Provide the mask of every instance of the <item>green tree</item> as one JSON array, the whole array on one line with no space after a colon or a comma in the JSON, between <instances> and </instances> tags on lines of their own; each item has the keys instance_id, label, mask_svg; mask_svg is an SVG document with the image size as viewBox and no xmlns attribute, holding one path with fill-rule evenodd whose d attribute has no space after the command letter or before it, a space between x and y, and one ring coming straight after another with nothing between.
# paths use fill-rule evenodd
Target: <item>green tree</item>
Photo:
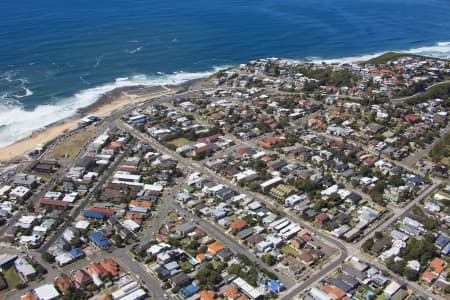
<instances>
[{"instance_id":1,"label":"green tree","mask_svg":"<svg viewBox=\"0 0 450 300\"><path fill-rule=\"evenodd\" d=\"M362 248L365 252L369 252L373 246L374 245L374 241L371 237L370 239L368 239L362 244Z\"/></svg>"},{"instance_id":2,"label":"green tree","mask_svg":"<svg viewBox=\"0 0 450 300\"><path fill-rule=\"evenodd\" d=\"M263 262L270 266L274 265L276 263L276 259L273 255L269 254L267 254L262 257Z\"/></svg>"},{"instance_id":3,"label":"green tree","mask_svg":"<svg viewBox=\"0 0 450 300\"><path fill-rule=\"evenodd\" d=\"M49 263L54 263L55 261L54 256L47 252L44 252L41 256L43 260L47 261Z\"/></svg>"},{"instance_id":4,"label":"green tree","mask_svg":"<svg viewBox=\"0 0 450 300\"><path fill-rule=\"evenodd\" d=\"M214 289L215 285L219 283L222 279L222 278L219 272L214 268L212 264L208 263L206 263L201 266L195 277L199 282L202 288L207 289Z\"/></svg>"},{"instance_id":5,"label":"green tree","mask_svg":"<svg viewBox=\"0 0 450 300\"><path fill-rule=\"evenodd\" d=\"M417 281L419 278L419 274L418 272L407 267L404 269L403 275L410 281Z\"/></svg>"},{"instance_id":6,"label":"green tree","mask_svg":"<svg viewBox=\"0 0 450 300\"><path fill-rule=\"evenodd\" d=\"M383 234L381 231L376 231L374 237L375 235L375 237L377 240L382 239L384 235Z\"/></svg>"}]
</instances>

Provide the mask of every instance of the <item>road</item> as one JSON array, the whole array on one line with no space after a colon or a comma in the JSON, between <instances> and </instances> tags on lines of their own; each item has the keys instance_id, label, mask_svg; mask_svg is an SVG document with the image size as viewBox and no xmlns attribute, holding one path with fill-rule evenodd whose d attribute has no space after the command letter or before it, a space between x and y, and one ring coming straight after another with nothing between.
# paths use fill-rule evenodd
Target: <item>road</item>
<instances>
[{"instance_id":1,"label":"road","mask_svg":"<svg viewBox=\"0 0 450 300\"><path fill-rule=\"evenodd\" d=\"M412 99L419 96L423 94L431 88L437 86L446 84L450 83L450 80L446 80L446 81L439 82L427 87L424 91L417 92L416 94L409 96L400 98L392 99L391 98L391 103L397 104L407 100Z\"/></svg>"},{"instance_id":2,"label":"road","mask_svg":"<svg viewBox=\"0 0 450 300\"><path fill-rule=\"evenodd\" d=\"M280 281L288 288L292 286L294 282L291 278L282 273L277 271L272 267L268 265L261 261L261 259L254 254L246 247L237 242L235 239L229 236L223 232L223 229L208 222L194 214L188 210L174 203L171 206L172 208L182 214L186 217L193 220L197 224L209 235L214 238L224 243L233 253L238 254L236 253L244 254L254 263L260 267L272 272L277 275Z\"/></svg>"},{"instance_id":3,"label":"road","mask_svg":"<svg viewBox=\"0 0 450 300\"><path fill-rule=\"evenodd\" d=\"M439 136L434 138L433 142L425 146L425 148L421 149L418 150L413 153L407 157L402 161L403 164L409 167L414 167L417 162L418 161L424 157L439 140L444 136L450 132L450 123L449 125L441 130L440 134Z\"/></svg>"},{"instance_id":4,"label":"road","mask_svg":"<svg viewBox=\"0 0 450 300\"><path fill-rule=\"evenodd\" d=\"M260 201L268 207L278 211L283 210L280 205L275 205L272 200L260 194L252 192L232 183L196 162L195 163L168 149L150 137L147 136L127 125L117 121L116 125L120 128L127 130L137 137L151 144L157 150L176 159L180 163L196 171L199 171L209 176L219 183L230 187L239 192L247 194ZM292 221L298 223L309 231L314 235L319 237L324 241L332 245L334 245L339 254L338 258L333 263L328 265L312 276L307 281L307 283L296 286L291 290L289 290L289 295L293 294L297 294L303 290L312 281L320 278L341 264L348 255L346 248L339 240L325 234L300 220L296 215L286 209L284 212L286 217ZM207 222L202 220L202 224L211 227ZM217 233L218 234L223 235L222 231ZM277 271L273 273L279 275ZM247 253L248 249L244 248ZM235 241L229 242L236 243Z\"/></svg>"},{"instance_id":5,"label":"road","mask_svg":"<svg viewBox=\"0 0 450 300\"><path fill-rule=\"evenodd\" d=\"M113 258L117 260L120 265L125 267L131 274L135 274L138 278L150 291L154 299L163 299L166 293L169 300L173 298L162 288L159 280L148 273L146 269L142 265L144 263L137 262L129 256L128 252L128 248L117 248L112 252Z\"/></svg>"},{"instance_id":6,"label":"road","mask_svg":"<svg viewBox=\"0 0 450 300\"><path fill-rule=\"evenodd\" d=\"M264 195L254 193L243 188L211 171L200 162L194 162L179 155L163 146L153 139L139 132L117 120L123 115L131 112L137 106L134 104L126 106L115 112L105 119L97 132L101 133L107 128L116 126L131 133L136 137L149 143L162 153L172 156L183 166L204 173L219 183L226 185L241 193L245 193L262 202L268 207L281 212L286 218L299 224L308 230L318 239L336 248L336 257L327 263L317 272L304 281L293 285L293 280L285 275L281 274L262 262L259 258L234 239L226 234L219 228L202 219L180 206L174 201L181 188L180 183L173 187L162 204L158 213L151 221L147 230L140 240L144 242L151 239L158 229L161 223L171 209L177 210L189 218L193 219L210 235L222 241L235 253L247 253L250 260L278 275L281 281L287 286L288 290L279 295L281 299L291 299L306 289L311 287L340 265L350 253L358 256L380 268L386 270L386 266L361 252L360 247L365 240L373 236L375 229L384 230L408 213L418 202L426 197L438 188L439 182L434 181L432 186L426 189L403 209L395 210L393 216L376 228L362 240L356 244L349 244L341 241L331 236L327 233L317 229L304 222L294 213L288 209L283 208ZM128 251L131 246L113 249L112 253L117 260L131 272L136 274L152 292L155 299L161 299L166 292L161 288L159 280L148 273L144 267L129 256ZM61 235L70 224L88 204L98 189L102 186L125 157L130 147L106 170L101 179L79 206L75 209L74 213L40 249L41 253L47 250ZM31 198L31 202L35 204L50 190L54 187L57 180L86 153L86 146L66 166L61 168L41 190ZM437 297L414 283L408 282L409 286L420 295ZM10 221L9 225L0 229L0 235L4 234L17 220L20 214L16 214ZM167 101L165 96L152 100L155 104ZM406 281L394 274L390 275L401 283ZM400 164L402 168L418 173L407 165ZM233 136L232 139L242 144L255 145L241 141ZM393 100L400 102L418 95ZM187 94L194 91L189 91L179 95ZM392 163L399 165L397 161ZM47 280L52 276L48 275ZM369 149L369 153L374 151Z\"/></svg>"},{"instance_id":7,"label":"road","mask_svg":"<svg viewBox=\"0 0 450 300\"><path fill-rule=\"evenodd\" d=\"M287 209L283 209L286 217L292 221L295 221L321 239L335 246L340 252L339 257L316 273L307 280L295 286L284 294L280 295L282 299L289 299L311 286L341 264L349 254L358 255L370 263L375 259L360 251L360 245L364 242L364 238L358 245L354 245L338 240L326 233L318 230L299 219L297 216ZM135 135L150 143L161 152L171 156L185 165L190 166L194 166L196 170L208 175L219 183L229 186L241 193L245 193L264 203L269 207L280 210L280 206L273 204L273 201L260 194L254 193L226 180L222 177L214 173L204 166L196 162L195 163L166 148L151 138L144 135L127 126L122 126L123 129L131 131ZM434 181L432 185L426 189L412 202L402 209L398 209L391 218L376 229L381 230L385 230L397 220L409 212L415 204L426 197L438 188L440 181ZM424 289L413 282L407 283L420 295L425 295L428 297L436 296L428 291L421 291ZM391 273L384 264L377 262L377 267L383 270L386 270ZM407 282L406 280L400 278L396 275L392 273L392 277L399 280L399 282ZM368 237L372 236L375 231L374 227ZM394 162L395 165L399 165L398 162Z\"/></svg>"},{"instance_id":8,"label":"road","mask_svg":"<svg viewBox=\"0 0 450 300\"><path fill-rule=\"evenodd\" d=\"M63 166L59 169L56 172L44 186L28 200L28 203L32 204L33 207L35 207L39 201L39 200L43 198L47 192L51 191L57 184L58 180L64 176L68 171L71 168L77 164L81 158L88 152L86 144L67 164ZM8 225L3 226L0 230L0 236L2 236L6 233L10 231L14 225L22 215L20 212L8 220ZM94 139L103 133L106 129L111 127L111 123L106 121L96 130L96 132L90 140Z\"/></svg>"},{"instance_id":9,"label":"road","mask_svg":"<svg viewBox=\"0 0 450 300\"><path fill-rule=\"evenodd\" d=\"M165 218L168 214L170 212L171 206L181 189L181 185L179 181L177 181L177 184L171 188L170 192L161 205L155 216L151 221L147 228L148 228L144 235L140 239L141 243L145 243L153 239L155 234L163 223Z\"/></svg>"},{"instance_id":10,"label":"road","mask_svg":"<svg viewBox=\"0 0 450 300\"><path fill-rule=\"evenodd\" d=\"M52 237L43 244L39 250L40 254L46 252L56 241L63 233L66 229L78 216L85 208L90 202L95 195L98 190L100 190L105 183L123 160L128 156L136 142L134 138L133 140L129 142L127 149L123 152L103 174L100 180L95 186L75 209L71 214L69 218L59 227Z\"/></svg>"},{"instance_id":11,"label":"road","mask_svg":"<svg viewBox=\"0 0 450 300\"><path fill-rule=\"evenodd\" d=\"M394 224L409 213L414 206L438 189L440 187L440 183L436 182L429 186L413 200L409 202L406 206L401 209L394 211L394 215L384 222L377 227L372 228L355 246L358 248L361 248L362 244L368 239L372 238L376 231L386 232L390 226Z\"/></svg>"},{"instance_id":12,"label":"road","mask_svg":"<svg viewBox=\"0 0 450 300\"><path fill-rule=\"evenodd\" d=\"M151 138L145 135L131 127L120 122L115 123L118 127L132 132L133 135L139 138L144 141L149 143L156 149L160 152L175 158L178 161L179 165L182 165L188 168L206 173L219 182L227 186L231 186L231 184L223 179L223 178L209 171L206 167L198 165L193 167L192 161L191 161L168 149L155 141ZM271 267L265 264L258 258L256 257L258 264L262 265L271 272L275 273L286 286L292 286L292 280L279 272L275 270ZM222 233L222 232L215 229L214 236L221 237L218 239L226 238L228 242L234 243L234 247L240 250L236 253L247 252L250 256L254 255L248 251L248 249L238 244L236 241L232 240ZM202 220L202 224L208 227L212 227L207 223ZM183 211L194 216L194 215L186 210ZM195 217L197 220L198 218L196 215Z\"/></svg>"}]
</instances>

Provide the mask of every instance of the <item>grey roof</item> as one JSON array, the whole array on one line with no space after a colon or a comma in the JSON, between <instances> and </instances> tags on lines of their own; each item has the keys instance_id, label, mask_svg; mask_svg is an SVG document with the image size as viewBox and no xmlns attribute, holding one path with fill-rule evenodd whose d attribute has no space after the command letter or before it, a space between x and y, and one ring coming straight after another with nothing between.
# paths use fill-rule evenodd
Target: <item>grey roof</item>
<instances>
[{"instance_id":1,"label":"grey roof","mask_svg":"<svg viewBox=\"0 0 450 300\"><path fill-rule=\"evenodd\" d=\"M16 255L6 255L0 258L0 267L2 267L2 266L11 262L17 259L19 257Z\"/></svg>"},{"instance_id":2,"label":"grey roof","mask_svg":"<svg viewBox=\"0 0 450 300\"><path fill-rule=\"evenodd\" d=\"M196 225L190 222L186 222L186 223L179 225L176 229L178 232L187 233L191 232L196 229Z\"/></svg>"},{"instance_id":3,"label":"grey roof","mask_svg":"<svg viewBox=\"0 0 450 300\"><path fill-rule=\"evenodd\" d=\"M249 237L253 234L253 231L249 229L243 229L245 230L241 230L238 234L239 238L244 239L248 238Z\"/></svg>"},{"instance_id":4,"label":"grey roof","mask_svg":"<svg viewBox=\"0 0 450 300\"><path fill-rule=\"evenodd\" d=\"M350 266L344 266L343 271L348 274L357 278L360 280L364 280L367 276L364 272L361 272L357 270Z\"/></svg>"}]
</instances>

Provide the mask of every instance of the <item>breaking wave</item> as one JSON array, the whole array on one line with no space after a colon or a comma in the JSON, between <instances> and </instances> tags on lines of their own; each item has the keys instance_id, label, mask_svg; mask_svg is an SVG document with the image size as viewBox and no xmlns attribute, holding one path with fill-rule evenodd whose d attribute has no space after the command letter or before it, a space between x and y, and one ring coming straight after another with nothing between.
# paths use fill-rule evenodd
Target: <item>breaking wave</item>
<instances>
[{"instance_id":1,"label":"breaking wave","mask_svg":"<svg viewBox=\"0 0 450 300\"><path fill-rule=\"evenodd\" d=\"M63 120L75 115L78 109L88 106L94 103L104 94L117 88L131 86L143 85L147 86L174 85L185 83L187 81L206 77L221 69L226 68L225 67L214 67L211 71L187 73L188 72L180 72L168 75L163 73L154 76L140 75L118 78L113 82L80 91L74 95L66 98L61 99L55 104L38 105L32 110L26 110L18 101L5 101L5 99L0 99L0 147L4 147L30 135L35 131L53 123ZM26 94L32 93L29 89ZM2 98L6 98L6 95L2 95Z\"/></svg>"},{"instance_id":2,"label":"breaking wave","mask_svg":"<svg viewBox=\"0 0 450 300\"><path fill-rule=\"evenodd\" d=\"M404 50L391 50L397 52L408 53L420 55L437 57L439 58L450 59L450 42L439 42L432 46L426 46ZM330 63L351 63L365 61L370 59L381 55L387 51L357 56L343 57L341 58L323 59L319 57L306 57L305 60L309 62L319 63L323 62Z\"/></svg>"}]
</instances>

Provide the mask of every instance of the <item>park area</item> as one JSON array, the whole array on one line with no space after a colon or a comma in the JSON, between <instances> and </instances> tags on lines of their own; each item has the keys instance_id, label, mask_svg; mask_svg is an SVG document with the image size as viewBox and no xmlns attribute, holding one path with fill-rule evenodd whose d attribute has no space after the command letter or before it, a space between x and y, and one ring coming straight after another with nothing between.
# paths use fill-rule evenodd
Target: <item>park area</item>
<instances>
[{"instance_id":1,"label":"park area","mask_svg":"<svg viewBox=\"0 0 450 300\"><path fill-rule=\"evenodd\" d=\"M76 154L89 140L94 134L97 128L98 127L92 126L84 129L65 138L59 143L53 149L47 156L48 159L55 159L63 162L73 159Z\"/></svg>"}]
</instances>

